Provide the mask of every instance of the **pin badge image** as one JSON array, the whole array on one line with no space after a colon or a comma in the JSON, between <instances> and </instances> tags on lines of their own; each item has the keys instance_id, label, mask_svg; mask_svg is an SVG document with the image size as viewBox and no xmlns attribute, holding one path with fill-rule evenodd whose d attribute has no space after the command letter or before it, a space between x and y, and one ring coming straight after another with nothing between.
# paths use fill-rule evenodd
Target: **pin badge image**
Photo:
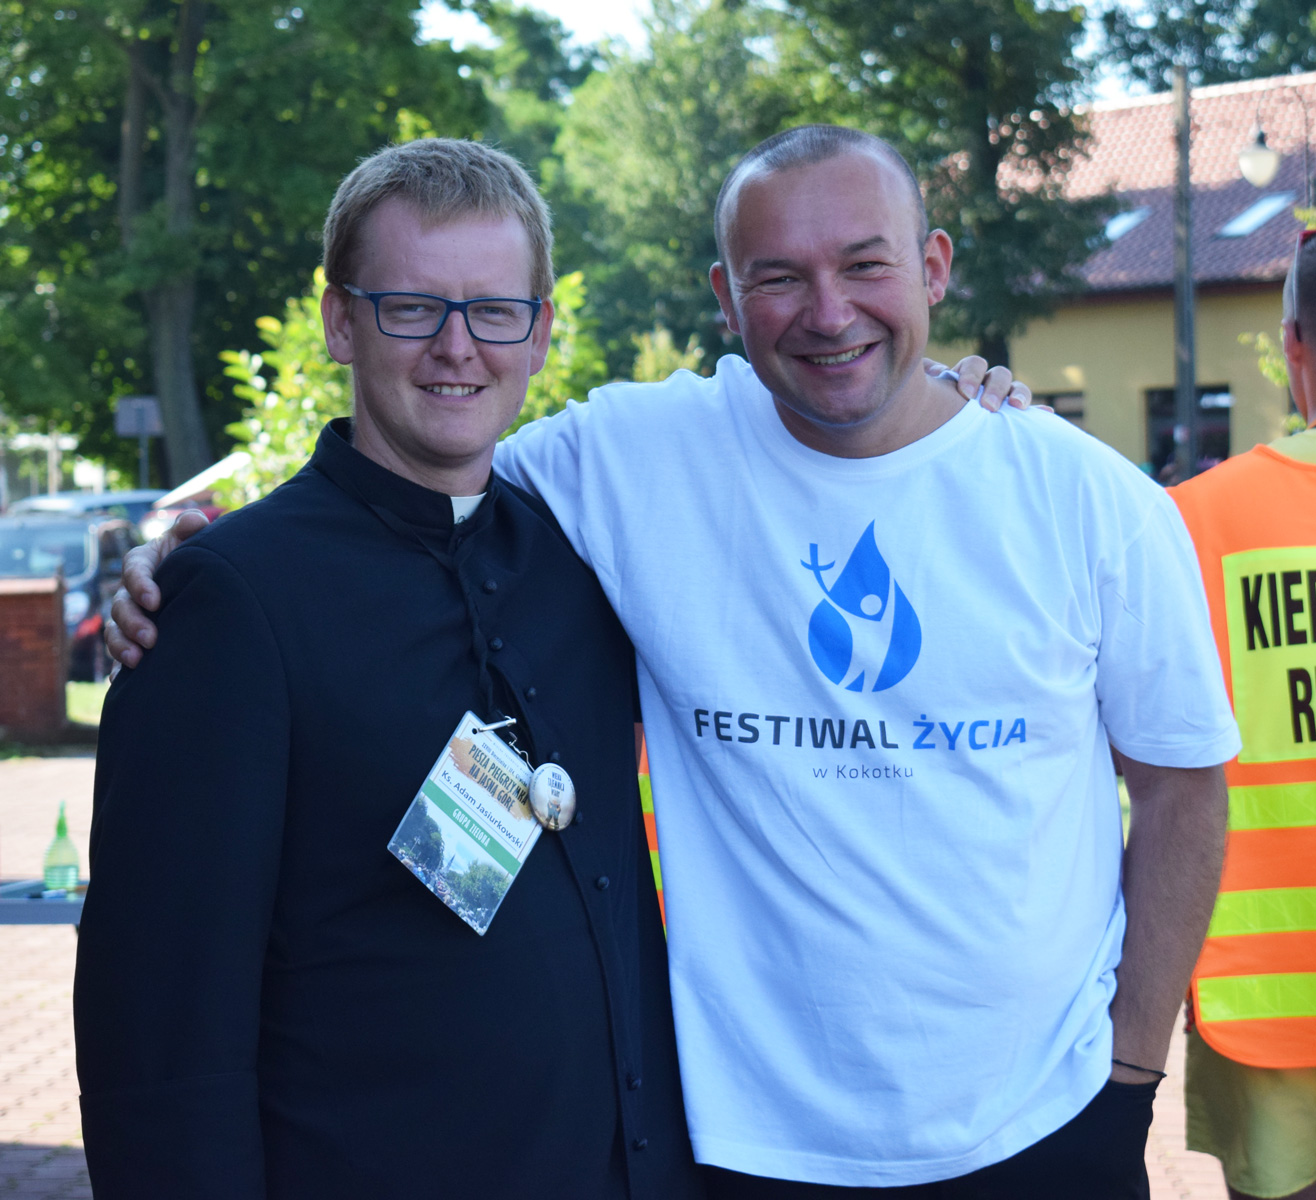
<instances>
[{"instance_id":1,"label":"pin badge image","mask_svg":"<svg viewBox=\"0 0 1316 1200\"><path fill-rule=\"evenodd\" d=\"M529 802L535 816L541 825L550 830L559 831L571 823L576 812L576 792L571 778L563 768L555 764L550 763L539 766L533 773L529 786Z\"/></svg>"}]
</instances>

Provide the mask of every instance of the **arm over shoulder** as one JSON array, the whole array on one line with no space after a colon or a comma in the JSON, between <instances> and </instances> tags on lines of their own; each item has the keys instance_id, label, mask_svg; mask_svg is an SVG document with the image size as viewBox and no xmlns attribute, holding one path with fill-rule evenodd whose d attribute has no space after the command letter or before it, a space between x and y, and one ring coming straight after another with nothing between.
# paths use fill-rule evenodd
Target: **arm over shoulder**
<instances>
[{"instance_id":1,"label":"arm over shoulder","mask_svg":"<svg viewBox=\"0 0 1316 1200\"><path fill-rule=\"evenodd\" d=\"M98 1197L258 1200L265 1194L256 1074L262 976L278 878L289 753L289 705L279 648L252 587L223 557L203 547L186 547L171 556L162 573L161 643L138 670L118 677L107 700L101 730L91 842L91 878L79 945L74 1007L84 1131L89 1170Z\"/></svg>"}]
</instances>

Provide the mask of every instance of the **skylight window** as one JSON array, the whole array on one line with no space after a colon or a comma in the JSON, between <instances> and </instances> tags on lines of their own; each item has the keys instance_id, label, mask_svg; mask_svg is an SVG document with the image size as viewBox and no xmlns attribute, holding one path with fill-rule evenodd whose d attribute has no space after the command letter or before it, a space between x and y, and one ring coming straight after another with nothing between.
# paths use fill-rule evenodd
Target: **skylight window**
<instances>
[{"instance_id":1,"label":"skylight window","mask_svg":"<svg viewBox=\"0 0 1316 1200\"><path fill-rule=\"evenodd\" d=\"M1243 237L1253 232L1282 212L1292 207L1296 197L1292 191L1268 195L1259 200L1228 222L1219 232L1217 236L1225 238Z\"/></svg>"},{"instance_id":2,"label":"skylight window","mask_svg":"<svg viewBox=\"0 0 1316 1200\"><path fill-rule=\"evenodd\" d=\"M1108 241L1114 242L1143 222L1150 212L1150 207L1142 206L1118 214L1107 221L1105 228L1105 236Z\"/></svg>"}]
</instances>

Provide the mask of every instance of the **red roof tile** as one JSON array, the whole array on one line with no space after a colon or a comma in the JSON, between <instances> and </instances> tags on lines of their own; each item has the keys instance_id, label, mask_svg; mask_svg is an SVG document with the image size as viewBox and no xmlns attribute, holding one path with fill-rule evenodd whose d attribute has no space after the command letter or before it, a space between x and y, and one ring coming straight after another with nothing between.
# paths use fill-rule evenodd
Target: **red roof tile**
<instances>
[{"instance_id":1,"label":"red roof tile","mask_svg":"<svg viewBox=\"0 0 1316 1200\"><path fill-rule=\"evenodd\" d=\"M1304 104L1312 134L1316 138L1316 72L1196 89L1191 93L1194 277L1198 284L1282 281L1291 257L1295 232L1302 227L1289 206L1250 234L1230 239L1217 236L1224 225L1267 195L1290 191L1299 207L1303 202ZM1146 205L1151 211L1141 223L1091 258L1081 272L1093 289L1106 292L1171 286L1173 271L1173 208L1175 175L1174 112L1170 92L1140 99L1095 105L1087 110L1092 134L1088 158L1078 160L1071 171L1065 192L1076 199L1114 190L1126 210ZM1256 189L1242 178L1238 165L1238 152L1250 143L1258 115L1269 145L1283 155L1278 175L1266 189ZM1315 143L1310 158L1316 168Z\"/></svg>"}]
</instances>

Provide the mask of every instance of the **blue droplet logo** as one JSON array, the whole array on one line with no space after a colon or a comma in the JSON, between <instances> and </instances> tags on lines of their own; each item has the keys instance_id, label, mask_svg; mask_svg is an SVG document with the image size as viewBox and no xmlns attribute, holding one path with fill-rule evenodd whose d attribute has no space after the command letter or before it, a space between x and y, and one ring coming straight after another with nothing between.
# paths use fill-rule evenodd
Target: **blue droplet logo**
<instances>
[{"instance_id":1,"label":"blue droplet logo","mask_svg":"<svg viewBox=\"0 0 1316 1200\"><path fill-rule=\"evenodd\" d=\"M815 576L824 595L809 619L808 640L813 659L826 678L848 691L884 691L902 680L914 666L921 648L921 627L913 607L892 574L876 543L875 522L869 524L830 587L824 575L836 569L835 561L821 564L817 544L810 545L811 561L800 563Z\"/></svg>"}]
</instances>

